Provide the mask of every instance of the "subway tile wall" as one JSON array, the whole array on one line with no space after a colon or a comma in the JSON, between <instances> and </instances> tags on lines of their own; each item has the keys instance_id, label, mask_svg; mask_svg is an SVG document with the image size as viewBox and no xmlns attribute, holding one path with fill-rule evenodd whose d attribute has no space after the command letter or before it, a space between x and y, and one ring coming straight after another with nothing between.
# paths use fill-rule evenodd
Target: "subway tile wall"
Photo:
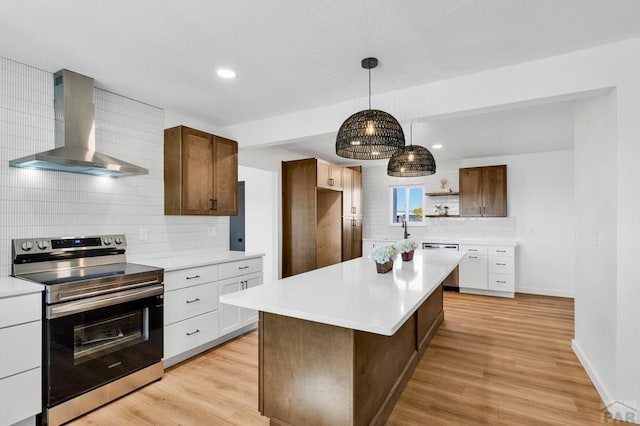
<instances>
[{"instance_id":1,"label":"subway tile wall","mask_svg":"<svg viewBox=\"0 0 640 426\"><path fill-rule=\"evenodd\" d=\"M229 219L225 217L192 217L164 216L163 161L163 144L164 110L99 89L95 91L96 115L96 150L149 169L149 175L117 179L59 172L9 168L9 160L54 148L53 74L4 58L0 59L0 274L9 274L11 265L11 239L44 236L50 237L110 233L123 233L127 236L129 257L147 257L160 256L171 250L203 250L219 251L228 249ZM141 229L148 231L148 239L140 240Z\"/></svg>"}]
</instances>

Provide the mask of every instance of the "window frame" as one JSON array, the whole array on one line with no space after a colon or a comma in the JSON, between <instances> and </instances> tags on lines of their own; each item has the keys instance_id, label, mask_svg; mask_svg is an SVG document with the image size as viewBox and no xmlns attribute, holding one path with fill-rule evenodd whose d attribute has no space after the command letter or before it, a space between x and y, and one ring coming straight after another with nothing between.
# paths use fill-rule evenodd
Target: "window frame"
<instances>
[{"instance_id":1,"label":"window frame","mask_svg":"<svg viewBox=\"0 0 640 426\"><path fill-rule=\"evenodd\" d=\"M416 188L420 189L421 200L423 213L421 220L417 221L409 222L409 226L426 226L426 217L425 205L426 205L424 193L425 193L425 184L405 184L403 185L390 185L388 193L388 205L389 209L387 217L390 226L398 227L403 226L401 222L396 223L393 216L394 212L394 199L393 197L394 189L399 188L406 188L406 192L405 205L408 206L410 195L410 189Z\"/></svg>"}]
</instances>

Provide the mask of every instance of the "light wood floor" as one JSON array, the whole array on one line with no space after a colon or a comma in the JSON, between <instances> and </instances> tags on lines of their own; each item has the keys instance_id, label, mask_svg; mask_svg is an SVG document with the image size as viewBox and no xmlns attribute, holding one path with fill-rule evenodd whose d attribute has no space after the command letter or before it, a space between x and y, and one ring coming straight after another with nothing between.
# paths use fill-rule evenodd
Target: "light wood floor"
<instances>
[{"instance_id":1,"label":"light wood floor","mask_svg":"<svg viewBox=\"0 0 640 426\"><path fill-rule=\"evenodd\" d=\"M392 425L583 425L610 423L603 413L603 406L593 386L571 350L570 345L573 334L573 301L568 299L523 295L507 299L445 293L445 320L418 366L388 422ZM140 424L167 425L267 425L268 421L257 413L257 333L252 333L168 370L163 379L74 421L71 425L117 425Z\"/></svg>"}]
</instances>

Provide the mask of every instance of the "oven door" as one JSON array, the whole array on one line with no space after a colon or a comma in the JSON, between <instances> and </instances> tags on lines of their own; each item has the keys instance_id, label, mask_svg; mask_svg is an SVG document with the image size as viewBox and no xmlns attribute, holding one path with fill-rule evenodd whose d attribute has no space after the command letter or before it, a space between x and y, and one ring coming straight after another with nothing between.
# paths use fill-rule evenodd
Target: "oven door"
<instances>
[{"instance_id":1,"label":"oven door","mask_svg":"<svg viewBox=\"0 0 640 426\"><path fill-rule=\"evenodd\" d=\"M43 373L45 406L49 408L102 385L160 361L163 355L163 285L151 286L53 305L46 306L43 342L45 372Z\"/></svg>"}]
</instances>

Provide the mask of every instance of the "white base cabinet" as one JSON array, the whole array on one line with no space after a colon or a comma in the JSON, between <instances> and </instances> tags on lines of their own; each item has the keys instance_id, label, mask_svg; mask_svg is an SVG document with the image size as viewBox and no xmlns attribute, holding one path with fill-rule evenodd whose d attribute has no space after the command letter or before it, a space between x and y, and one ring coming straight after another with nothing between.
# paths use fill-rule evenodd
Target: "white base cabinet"
<instances>
[{"instance_id":1,"label":"white base cabinet","mask_svg":"<svg viewBox=\"0 0 640 426\"><path fill-rule=\"evenodd\" d=\"M168 367L234 337L237 331L253 324L258 320L257 312L250 310L219 304L219 295L262 284L262 258L249 258L247 259L167 272L165 276L164 327L164 366Z\"/></svg>"},{"instance_id":2,"label":"white base cabinet","mask_svg":"<svg viewBox=\"0 0 640 426\"><path fill-rule=\"evenodd\" d=\"M220 330L221 334L227 334L252 323L258 322L258 311L230 305L221 304L221 315ZM262 284L262 273L255 273L243 276L220 281L220 294L223 295L235 292L240 290L257 286Z\"/></svg>"},{"instance_id":3,"label":"white base cabinet","mask_svg":"<svg viewBox=\"0 0 640 426\"><path fill-rule=\"evenodd\" d=\"M42 346L42 323L41 319L42 297L40 293L30 294L0 299L0 361L0 425L4 426L26 421L40 412L42 408L41 388L42 384L41 362Z\"/></svg>"},{"instance_id":4,"label":"white base cabinet","mask_svg":"<svg viewBox=\"0 0 640 426\"><path fill-rule=\"evenodd\" d=\"M507 297L513 297L515 292L515 248L511 246L460 245L460 250L468 252L461 262L459 270L459 283L461 292L473 293Z\"/></svg>"}]
</instances>

